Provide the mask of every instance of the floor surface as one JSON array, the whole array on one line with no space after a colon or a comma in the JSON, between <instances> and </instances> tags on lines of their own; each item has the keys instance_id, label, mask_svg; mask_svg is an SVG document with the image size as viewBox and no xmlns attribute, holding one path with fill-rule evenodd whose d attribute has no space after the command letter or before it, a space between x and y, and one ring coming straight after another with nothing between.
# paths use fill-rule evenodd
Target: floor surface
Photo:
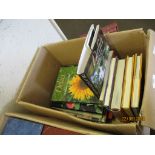
<instances>
[{"instance_id":1,"label":"floor surface","mask_svg":"<svg viewBox=\"0 0 155 155\"><path fill-rule=\"evenodd\" d=\"M38 47L47 43L57 42L58 41L62 40L61 36L60 36L49 21L50 20L0 20L0 113L2 112L5 105L12 103L15 101L16 94L23 78L30 63Z\"/></svg>"}]
</instances>

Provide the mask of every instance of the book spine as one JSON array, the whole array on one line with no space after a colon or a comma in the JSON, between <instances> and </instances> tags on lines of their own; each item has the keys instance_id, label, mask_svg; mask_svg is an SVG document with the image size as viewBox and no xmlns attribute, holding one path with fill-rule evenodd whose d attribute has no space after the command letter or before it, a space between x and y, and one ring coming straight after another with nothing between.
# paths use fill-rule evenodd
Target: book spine
<instances>
[{"instance_id":1,"label":"book spine","mask_svg":"<svg viewBox=\"0 0 155 155\"><path fill-rule=\"evenodd\" d=\"M92 91L97 98L101 97L100 96L99 92L97 91L91 82L84 73L83 74L79 74L79 75L81 78L85 83Z\"/></svg>"},{"instance_id":2,"label":"book spine","mask_svg":"<svg viewBox=\"0 0 155 155\"><path fill-rule=\"evenodd\" d=\"M140 110L138 106L137 108L131 108L133 113L135 117L138 117L139 115Z\"/></svg>"},{"instance_id":3,"label":"book spine","mask_svg":"<svg viewBox=\"0 0 155 155\"><path fill-rule=\"evenodd\" d=\"M123 113L126 113L127 117L134 117L134 115L131 109L129 108L123 108L121 109L125 112Z\"/></svg>"},{"instance_id":4,"label":"book spine","mask_svg":"<svg viewBox=\"0 0 155 155\"><path fill-rule=\"evenodd\" d=\"M101 123L105 122L106 119L104 118L106 117L101 114L96 114L85 112L78 111L65 109L57 108L54 109L65 112L73 116L83 119L95 122L103 122Z\"/></svg>"},{"instance_id":5,"label":"book spine","mask_svg":"<svg viewBox=\"0 0 155 155\"><path fill-rule=\"evenodd\" d=\"M75 111L88 112L96 114L102 114L103 108L97 105L92 103L93 104L87 103L80 103L70 102L66 102L54 101L54 102L52 101L51 107L54 108L59 108L63 110L64 109L72 110Z\"/></svg>"},{"instance_id":6,"label":"book spine","mask_svg":"<svg viewBox=\"0 0 155 155\"><path fill-rule=\"evenodd\" d=\"M112 74L114 74L112 82L111 90L110 97L109 106L111 106L112 98L113 93L114 89L114 85L116 74L117 66L118 62L118 58L116 58L115 66L114 69L114 73Z\"/></svg>"}]
</instances>

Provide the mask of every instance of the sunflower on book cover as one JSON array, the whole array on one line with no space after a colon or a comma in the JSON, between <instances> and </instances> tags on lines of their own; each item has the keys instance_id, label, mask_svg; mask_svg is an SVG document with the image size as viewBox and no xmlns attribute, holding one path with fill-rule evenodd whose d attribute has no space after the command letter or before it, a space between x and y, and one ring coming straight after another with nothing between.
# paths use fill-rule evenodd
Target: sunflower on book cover
<instances>
[{"instance_id":1,"label":"sunflower on book cover","mask_svg":"<svg viewBox=\"0 0 155 155\"><path fill-rule=\"evenodd\" d=\"M80 100L82 101L92 99L90 98L94 97L94 95L92 91L88 87L81 79L78 75L74 75L76 76L73 76L71 80L69 82L69 86L68 90L71 95L73 98L73 99Z\"/></svg>"}]
</instances>

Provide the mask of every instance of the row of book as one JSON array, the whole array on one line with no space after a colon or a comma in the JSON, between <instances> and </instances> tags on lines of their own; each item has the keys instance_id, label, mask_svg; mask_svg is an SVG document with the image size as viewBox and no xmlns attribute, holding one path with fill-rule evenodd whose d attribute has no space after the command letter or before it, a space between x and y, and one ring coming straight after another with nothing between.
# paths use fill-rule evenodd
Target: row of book
<instances>
[{"instance_id":1,"label":"row of book","mask_svg":"<svg viewBox=\"0 0 155 155\"><path fill-rule=\"evenodd\" d=\"M6 122L3 130L1 134L4 135L79 135L79 133L68 130L63 130L65 129L58 128L51 126L46 125L39 123L34 122L22 119L11 117L9 117Z\"/></svg>"},{"instance_id":2,"label":"row of book","mask_svg":"<svg viewBox=\"0 0 155 155\"><path fill-rule=\"evenodd\" d=\"M108 81L107 88L104 100L104 105L105 107L109 107L116 117L128 116L129 117L136 117L139 115L140 105L140 95L141 89L142 69L142 55L141 53L138 57L136 53L132 57L128 57L128 56L124 59L112 58L110 68L109 78Z\"/></svg>"},{"instance_id":3,"label":"row of book","mask_svg":"<svg viewBox=\"0 0 155 155\"><path fill-rule=\"evenodd\" d=\"M95 28L93 24L92 24L89 30L83 47L78 66L69 66L61 67L58 75L54 91L51 98L52 104L52 108L66 112L77 117L82 118L88 120L99 122L107 122L107 120L112 119L112 116L108 114L112 112L115 117L119 117L120 114L131 116L137 116L139 112L140 94L141 87L142 69L142 54L139 55L135 54L131 57L127 56L125 59L120 59L117 51L111 49L99 25Z\"/></svg>"}]
</instances>

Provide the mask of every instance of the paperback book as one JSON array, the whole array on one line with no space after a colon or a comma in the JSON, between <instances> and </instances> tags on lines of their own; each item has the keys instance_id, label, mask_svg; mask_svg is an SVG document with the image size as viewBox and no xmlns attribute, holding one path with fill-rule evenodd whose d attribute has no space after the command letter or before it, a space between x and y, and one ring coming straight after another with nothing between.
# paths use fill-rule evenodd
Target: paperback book
<instances>
[{"instance_id":1,"label":"paperback book","mask_svg":"<svg viewBox=\"0 0 155 155\"><path fill-rule=\"evenodd\" d=\"M91 90L81 79L76 73L77 69L77 66L70 66L68 67L61 67L57 77L56 85L55 86L51 99L52 104L50 105L54 108L67 109L79 111L94 113L98 114L102 114L103 108L102 110L102 106L99 105L99 101L98 99Z\"/></svg>"},{"instance_id":2,"label":"paperback book","mask_svg":"<svg viewBox=\"0 0 155 155\"><path fill-rule=\"evenodd\" d=\"M106 66L104 65L107 63L104 63L108 60L109 52L109 46L101 30L99 25L97 25L96 28L94 36L92 32L92 38L91 46L89 43L89 48L86 48L87 42L89 35L87 35L79 62L77 70L77 73L86 84L93 92L96 96L98 98L99 98L101 93L104 79L105 75Z\"/></svg>"}]
</instances>

